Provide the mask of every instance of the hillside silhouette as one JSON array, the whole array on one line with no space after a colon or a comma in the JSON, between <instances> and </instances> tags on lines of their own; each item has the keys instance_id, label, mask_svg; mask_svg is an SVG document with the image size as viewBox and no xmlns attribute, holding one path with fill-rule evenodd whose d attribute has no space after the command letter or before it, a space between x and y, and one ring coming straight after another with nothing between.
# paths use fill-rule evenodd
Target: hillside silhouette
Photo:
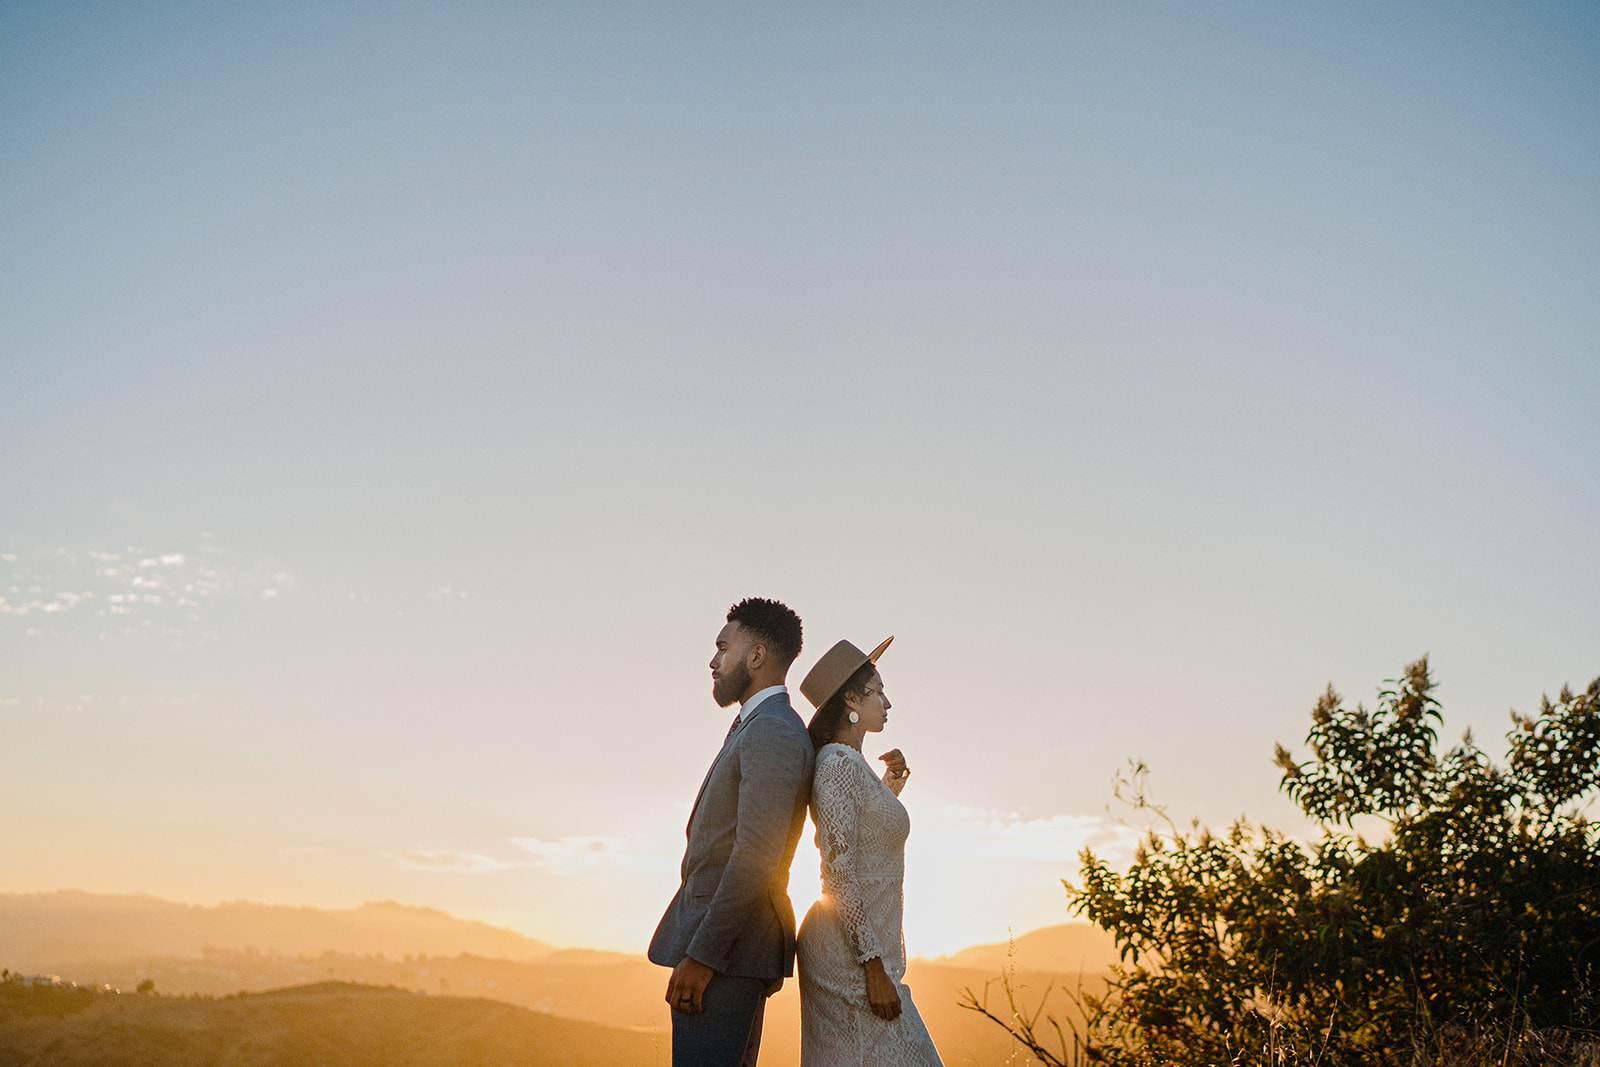
<instances>
[{"instance_id":1,"label":"hillside silhouette","mask_svg":"<svg viewBox=\"0 0 1600 1067\"><path fill-rule=\"evenodd\" d=\"M158 994L221 997L289 989L331 988L330 983L382 987L420 1003L459 998L493 1000L548 1016L639 1034L658 1033L669 1046L670 1016L662 997L667 972L637 955L581 949L560 949L479 923L467 923L428 909L381 905L343 911L236 904L214 909L181 906L147 897L101 897L80 893L0 896L0 964L16 972L57 974L68 980L131 990L150 980ZM981 989L1008 967L1030 994L1077 988L1080 978L1093 979L1115 960L1114 951L1084 923L1070 923L1021 934L1011 942L971 947L946 958L911 960L906 978L948 1065L1005 1063L1017 1048L1002 1030L957 1005L963 988ZM792 979L769 1003L762 1067L794 1067L798 1062L798 992ZM246 1026L239 1018L198 1014L189 1019L194 1025ZM99 1026L100 1015L85 1015L82 1025ZM395 941L376 940L384 928L395 932ZM255 915L272 919L260 926L247 921ZM118 916L131 917L130 928L119 927ZM489 938L491 951L472 948ZM616 1064L651 1063L622 1057ZM360 952L334 945L362 945Z\"/></svg>"},{"instance_id":2,"label":"hillside silhouette","mask_svg":"<svg viewBox=\"0 0 1600 1067\"><path fill-rule=\"evenodd\" d=\"M334 982L219 999L101 993L84 997L85 991L24 987L0 982L0 1063L48 1063L56 1067L197 1067L221 1063L242 1067L477 1067L515 1063L529 1067L599 1067L667 1064L671 1052L656 1036L553 1017L493 1000L424 996L406 991Z\"/></svg>"},{"instance_id":3,"label":"hillside silhouette","mask_svg":"<svg viewBox=\"0 0 1600 1067\"><path fill-rule=\"evenodd\" d=\"M388 901L367 903L352 909L325 909L231 902L212 907L179 904L144 895L101 895L69 890L35 894L0 894L0 955L12 970L56 970L77 962L124 960L139 957L199 957L207 946L253 949L290 955L319 953L449 955L465 952L488 957L536 961L557 951L546 943L486 923L458 919L436 909L407 906Z\"/></svg>"},{"instance_id":4,"label":"hillside silhouette","mask_svg":"<svg viewBox=\"0 0 1600 1067\"><path fill-rule=\"evenodd\" d=\"M1115 939L1111 934L1087 922L1071 922L1041 928L1018 935L1010 941L968 947L948 956L938 957L928 962L941 965L978 969L997 972L1006 967L1068 974L1101 972L1109 969L1118 959Z\"/></svg>"}]
</instances>

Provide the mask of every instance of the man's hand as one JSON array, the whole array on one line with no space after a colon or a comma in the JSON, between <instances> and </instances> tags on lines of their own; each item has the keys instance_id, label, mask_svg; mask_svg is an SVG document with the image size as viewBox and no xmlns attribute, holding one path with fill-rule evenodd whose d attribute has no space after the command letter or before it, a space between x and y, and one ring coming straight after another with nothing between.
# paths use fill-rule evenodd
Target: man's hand
<instances>
[{"instance_id":1,"label":"man's hand","mask_svg":"<svg viewBox=\"0 0 1600 1067\"><path fill-rule=\"evenodd\" d=\"M897 797L903 788L910 773L904 757L900 750L896 748L877 757L887 765L882 780Z\"/></svg>"},{"instance_id":2,"label":"man's hand","mask_svg":"<svg viewBox=\"0 0 1600 1067\"><path fill-rule=\"evenodd\" d=\"M672 1010L690 1014L699 1013L702 1009L702 998L705 990L715 972L709 967L689 957L685 957L674 968L668 984L665 998Z\"/></svg>"},{"instance_id":3,"label":"man's hand","mask_svg":"<svg viewBox=\"0 0 1600 1067\"><path fill-rule=\"evenodd\" d=\"M894 983L887 975L880 957L867 960L864 965L867 996L873 1014L891 1022L901 1014L902 1004Z\"/></svg>"}]
</instances>

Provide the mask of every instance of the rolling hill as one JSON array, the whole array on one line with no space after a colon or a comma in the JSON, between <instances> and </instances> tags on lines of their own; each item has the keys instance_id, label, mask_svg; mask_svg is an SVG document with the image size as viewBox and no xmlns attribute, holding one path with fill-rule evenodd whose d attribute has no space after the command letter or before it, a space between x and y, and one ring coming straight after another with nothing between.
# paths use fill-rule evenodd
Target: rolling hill
<instances>
[{"instance_id":1,"label":"rolling hill","mask_svg":"<svg viewBox=\"0 0 1600 1067\"><path fill-rule=\"evenodd\" d=\"M0 984L0 1063L93 1067L321 1067L499 1067L511 1063L533 1067L602 1067L667 1064L671 1051L657 1036L558 1018L493 1000L431 997L394 989L338 983L326 983L221 999L112 994L79 997L75 1010L62 1011L57 993L78 992Z\"/></svg>"},{"instance_id":2,"label":"rolling hill","mask_svg":"<svg viewBox=\"0 0 1600 1067\"><path fill-rule=\"evenodd\" d=\"M71 890L36 894L0 894L0 955L13 970L56 970L74 963L158 956L200 957L206 947L237 948L289 955L320 953L446 955L463 953L518 960L539 960L557 951L550 945L486 923L457 919L439 910L376 901L350 909L325 909L232 902L210 907L179 904L143 895L102 895Z\"/></svg>"},{"instance_id":3,"label":"rolling hill","mask_svg":"<svg viewBox=\"0 0 1600 1067\"><path fill-rule=\"evenodd\" d=\"M670 1016L662 998L667 972L636 955L575 949L561 950L485 924L462 922L440 912L385 904L340 911L239 904L214 909L185 907L146 897L103 897L66 893L0 897L0 966L129 990L149 979L159 994L214 997L354 985L386 988L405 1003L430 1005L458 998L478 998L627 1035L655 1033L670 1045ZM1098 989L1098 978L1116 957L1108 936L1086 924L1064 924L1022 934L1008 943L974 946L948 957L912 960L906 980L947 1064L1027 1063L995 1024L957 1006L963 989L982 990L1005 970L1012 971L1030 1007L1050 989L1053 1005L1069 1007L1060 990ZM762 1067L794 1067L798 1062L798 992L792 980L769 1003ZM271 1013L237 1017L198 1013L184 1025L246 1028L245 1018L271 1024ZM334 1015L356 1009L337 998L327 1002ZM90 1014L83 1025L108 1026L112 1017ZM623 1058L617 1064L652 1062Z\"/></svg>"},{"instance_id":4,"label":"rolling hill","mask_svg":"<svg viewBox=\"0 0 1600 1067\"><path fill-rule=\"evenodd\" d=\"M1072 974L1077 972L1096 973L1108 970L1118 959L1114 940L1109 933L1086 922L1073 922L1044 927L1018 935L1010 941L968 947L948 956L936 957L931 963L998 971L1008 966L1035 971L1047 971Z\"/></svg>"}]
</instances>

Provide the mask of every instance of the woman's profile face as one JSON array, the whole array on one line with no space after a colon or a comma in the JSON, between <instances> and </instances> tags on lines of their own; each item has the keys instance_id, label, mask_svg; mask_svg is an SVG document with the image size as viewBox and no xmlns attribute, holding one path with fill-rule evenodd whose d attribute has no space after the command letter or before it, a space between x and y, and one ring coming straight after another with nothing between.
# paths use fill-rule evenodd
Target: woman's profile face
<instances>
[{"instance_id":1,"label":"woman's profile face","mask_svg":"<svg viewBox=\"0 0 1600 1067\"><path fill-rule=\"evenodd\" d=\"M879 732L883 730L888 718L888 710L892 706L884 691L884 685L881 675L875 673L867 683L866 693L857 700L848 701L851 709L857 713L866 732Z\"/></svg>"}]
</instances>

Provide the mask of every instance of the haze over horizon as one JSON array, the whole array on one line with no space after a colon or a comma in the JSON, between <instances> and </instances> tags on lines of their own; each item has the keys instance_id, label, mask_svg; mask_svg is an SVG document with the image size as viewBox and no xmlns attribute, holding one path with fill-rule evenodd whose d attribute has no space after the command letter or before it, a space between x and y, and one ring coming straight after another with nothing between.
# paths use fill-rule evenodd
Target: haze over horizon
<instances>
[{"instance_id":1,"label":"haze over horizon","mask_svg":"<svg viewBox=\"0 0 1600 1067\"><path fill-rule=\"evenodd\" d=\"M1295 746L1326 683L1359 701L1424 653L1440 681L1447 739L1469 727L1492 755L1514 709L1600 673L1600 9L1426 4L1394 10L1072 4L839 6L411 4L382 12L301 2L258 8L156 2L131 8L0 4L0 455L0 892L85 891L339 907L390 899L503 925L551 943L640 952L673 888L689 803L728 721L708 697L711 642L730 603L749 594L785 599L807 627L791 688L832 641L898 639L882 663L893 719L880 740L911 760L906 937L912 955L933 956L1067 919L1062 889L1084 844L1125 856L1134 833L1107 807L1117 769L1140 757L1176 819L1297 826L1270 759L1274 740ZM817 890L809 840L792 872L797 906Z\"/></svg>"}]
</instances>

